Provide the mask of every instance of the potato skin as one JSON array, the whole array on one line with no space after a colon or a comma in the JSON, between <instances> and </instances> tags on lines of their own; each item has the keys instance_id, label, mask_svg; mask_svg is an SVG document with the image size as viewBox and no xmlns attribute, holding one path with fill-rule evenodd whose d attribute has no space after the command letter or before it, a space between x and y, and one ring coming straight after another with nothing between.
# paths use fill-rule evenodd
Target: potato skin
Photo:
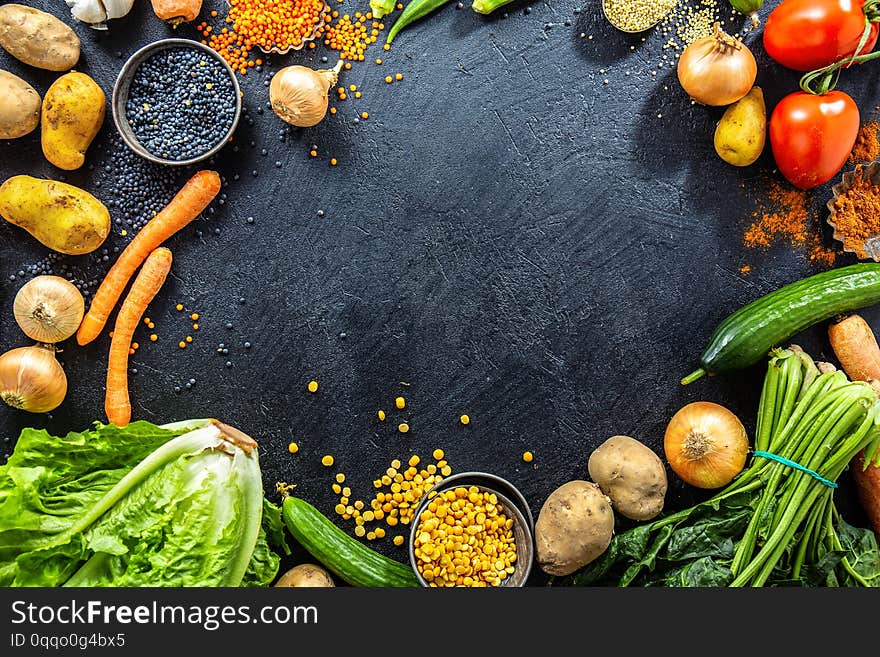
<instances>
[{"instance_id":1,"label":"potato skin","mask_svg":"<svg viewBox=\"0 0 880 657\"><path fill-rule=\"evenodd\" d=\"M80 56L80 40L71 28L53 15L33 8L17 4L0 5L0 45L13 56L28 65L52 71L68 71L76 65Z\"/></svg>"},{"instance_id":2,"label":"potato skin","mask_svg":"<svg viewBox=\"0 0 880 657\"><path fill-rule=\"evenodd\" d=\"M610 499L613 509L622 515L633 520L644 521L655 517L662 511L668 484L665 467L656 453L639 441L627 436L618 435L608 439L591 454L588 464L589 475Z\"/></svg>"},{"instance_id":3,"label":"potato skin","mask_svg":"<svg viewBox=\"0 0 880 657\"><path fill-rule=\"evenodd\" d=\"M106 98L102 89L87 75L74 71L62 76L51 85L47 92L42 105L42 129L41 138L44 155L56 167L66 170L76 170L84 164L86 152L103 124L106 111Z\"/></svg>"},{"instance_id":4,"label":"potato skin","mask_svg":"<svg viewBox=\"0 0 880 657\"><path fill-rule=\"evenodd\" d=\"M41 243L58 252L71 255L79 255L92 252L101 246L110 231L110 216L106 207L96 198L87 192L71 185L54 181L19 175L9 179L0 186L0 215L9 222L26 230Z\"/></svg>"},{"instance_id":5,"label":"potato skin","mask_svg":"<svg viewBox=\"0 0 880 657\"><path fill-rule=\"evenodd\" d=\"M41 99L37 91L22 79L4 70L0 70L0 139L15 139L31 133L39 124L40 116Z\"/></svg>"},{"instance_id":6,"label":"potato skin","mask_svg":"<svg viewBox=\"0 0 880 657\"><path fill-rule=\"evenodd\" d=\"M766 108L762 89L756 85L744 97L727 108L717 126L714 136L715 149L720 158L731 165L741 167L753 164L760 156L765 146L767 129Z\"/></svg>"},{"instance_id":7,"label":"potato skin","mask_svg":"<svg viewBox=\"0 0 880 657\"><path fill-rule=\"evenodd\" d=\"M318 565L312 564L300 564L285 572L273 586L278 587L336 587L329 573Z\"/></svg>"},{"instance_id":8,"label":"potato skin","mask_svg":"<svg viewBox=\"0 0 880 657\"><path fill-rule=\"evenodd\" d=\"M593 561L606 550L613 536L614 516L612 508L607 498L595 483L575 479L559 487L548 497L541 509L535 527L536 558L542 570L548 574L562 576L570 574Z\"/></svg>"}]
</instances>

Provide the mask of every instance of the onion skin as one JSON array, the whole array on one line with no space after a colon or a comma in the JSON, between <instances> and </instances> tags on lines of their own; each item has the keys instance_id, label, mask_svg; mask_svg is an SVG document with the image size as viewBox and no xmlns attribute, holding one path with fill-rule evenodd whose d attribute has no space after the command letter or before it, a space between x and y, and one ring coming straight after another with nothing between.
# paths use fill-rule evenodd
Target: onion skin
<instances>
[{"instance_id":1,"label":"onion skin","mask_svg":"<svg viewBox=\"0 0 880 657\"><path fill-rule=\"evenodd\" d=\"M740 41L723 32L719 24L715 22L715 34L696 40L686 48L679 59L677 66L677 73L680 84L693 100L704 105L715 106L726 106L738 101L748 93L754 85L757 74L756 60L750 50Z\"/></svg>"},{"instance_id":2,"label":"onion skin","mask_svg":"<svg viewBox=\"0 0 880 657\"><path fill-rule=\"evenodd\" d=\"M333 69L317 70L302 66L294 65L283 68L273 76L270 86L270 100L273 111L285 122L298 127L311 127L320 123L326 115L329 101L328 94L330 87L336 83L342 64L341 59Z\"/></svg>"},{"instance_id":3,"label":"onion skin","mask_svg":"<svg viewBox=\"0 0 880 657\"><path fill-rule=\"evenodd\" d=\"M748 437L745 429L737 416L724 407L714 403L701 401L686 405L675 414L668 425L664 439L664 451L670 467L683 481L698 488L713 489L725 486L744 468L749 447Z\"/></svg>"},{"instance_id":4,"label":"onion skin","mask_svg":"<svg viewBox=\"0 0 880 657\"><path fill-rule=\"evenodd\" d=\"M85 309L83 296L75 286L67 280L57 276L42 275L31 280L20 289L14 300L13 310L16 321L24 333L30 338L42 343L55 343L65 340L74 334L82 321Z\"/></svg>"},{"instance_id":5,"label":"onion skin","mask_svg":"<svg viewBox=\"0 0 880 657\"><path fill-rule=\"evenodd\" d=\"M0 399L10 406L33 413L42 413L52 411L62 403L67 393L67 378L61 366L55 358L53 345L40 345L17 348L3 354L0 358Z\"/></svg>"}]
</instances>

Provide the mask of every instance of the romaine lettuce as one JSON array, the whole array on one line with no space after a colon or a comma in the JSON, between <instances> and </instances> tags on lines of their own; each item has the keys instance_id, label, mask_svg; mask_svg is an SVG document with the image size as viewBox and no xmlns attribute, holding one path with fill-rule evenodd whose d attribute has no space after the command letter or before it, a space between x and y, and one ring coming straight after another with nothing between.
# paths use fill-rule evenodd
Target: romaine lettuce
<instances>
[{"instance_id":1,"label":"romaine lettuce","mask_svg":"<svg viewBox=\"0 0 880 657\"><path fill-rule=\"evenodd\" d=\"M0 586L213 586L268 585L276 576L280 559L268 542L286 551L276 507L264 500L256 444L236 430L211 420L200 420L161 427L140 421L121 428L96 423L94 430L57 437L30 428L22 432L12 456L0 470Z\"/></svg>"}]
</instances>

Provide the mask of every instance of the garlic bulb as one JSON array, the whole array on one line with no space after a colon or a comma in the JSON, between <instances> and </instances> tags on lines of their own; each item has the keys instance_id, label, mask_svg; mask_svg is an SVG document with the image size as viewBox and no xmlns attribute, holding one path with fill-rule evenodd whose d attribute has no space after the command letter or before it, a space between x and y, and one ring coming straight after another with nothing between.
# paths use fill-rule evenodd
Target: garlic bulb
<instances>
[{"instance_id":1,"label":"garlic bulb","mask_svg":"<svg viewBox=\"0 0 880 657\"><path fill-rule=\"evenodd\" d=\"M109 19L121 18L129 13L133 6L134 0L65 0L71 10L72 15L81 22L89 23L93 29L107 30L105 22Z\"/></svg>"}]
</instances>

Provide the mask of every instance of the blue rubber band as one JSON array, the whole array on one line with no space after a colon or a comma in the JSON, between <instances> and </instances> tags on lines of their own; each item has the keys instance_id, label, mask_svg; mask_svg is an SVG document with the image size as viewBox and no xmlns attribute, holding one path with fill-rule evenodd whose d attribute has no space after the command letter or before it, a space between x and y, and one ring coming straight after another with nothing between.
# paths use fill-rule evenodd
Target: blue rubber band
<instances>
[{"instance_id":1,"label":"blue rubber band","mask_svg":"<svg viewBox=\"0 0 880 657\"><path fill-rule=\"evenodd\" d=\"M823 484L833 489L838 488L838 484L823 477L818 473L798 463L784 457L768 452L758 450L754 452L754 456L766 458L777 462L805 473L811 476Z\"/></svg>"}]
</instances>

